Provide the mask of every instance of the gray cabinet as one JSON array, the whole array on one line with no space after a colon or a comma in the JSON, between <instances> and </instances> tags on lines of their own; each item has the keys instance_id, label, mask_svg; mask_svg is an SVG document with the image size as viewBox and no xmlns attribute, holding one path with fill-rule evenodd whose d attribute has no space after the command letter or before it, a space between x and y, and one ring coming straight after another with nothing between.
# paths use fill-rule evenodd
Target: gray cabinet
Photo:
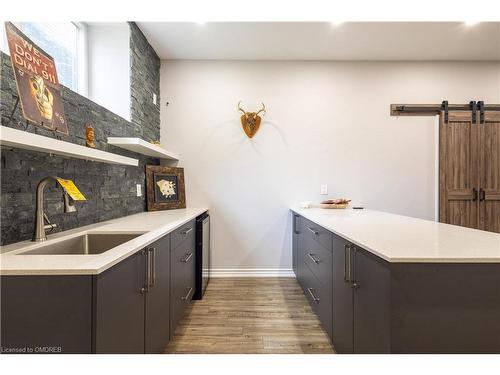
<instances>
[{"instance_id":1,"label":"gray cabinet","mask_svg":"<svg viewBox=\"0 0 500 375\"><path fill-rule=\"evenodd\" d=\"M349 254L348 249L349 243L341 237L334 235L333 238L333 292L332 315L332 342L337 353L352 353L354 349L353 345L353 290L347 278L348 272L347 267Z\"/></svg>"},{"instance_id":2,"label":"gray cabinet","mask_svg":"<svg viewBox=\"0 0 500 375\"><path fill-rule=\"evenodd\" d=\"M145 340L145 353L163 353L169 341L170 331L170 250L170 236L165 236L147 248L149 255L149 259L151 272L148 290L145 295L146 301Z\"/></svg>"},{"instance_id":3,"label":"gray cabinet","mask_svg":"<svg viewBox=\"0 0 500 375\"><path fill-rule=\"evenodd\" d=\"M337 353L390 353L390 271L386 262L360 248L353 245L341 237L332 233L311 221L299 216L295 221L299 223L296 246L298 272L297 278L312 308L318 316L329 336Z\"/></svg>"},{"instance_id":4,"label":"gray cabinet","mask_svg":"<svg viewBox=\"0 0 500 375\"><path fill-rule=\"evenodd\" d=\"M162 353L169 342L169 321L170 265L170 236L166 235L140 252L135 254L95 277L94 287L95 309L95 353Z\"/></svg>"},{"instance_id":5,"label":"gray cabinet","mask_svg":"<svg viewBox=\"0 0 500 375\"><path fill-rule=\"evenodd\" d=\"M65 275L1 276L1 336L2 348L8 349L25 348L40 352L87 353L162 353L167 345L192 298L195 286L195 233L193 220L97 275Z\"/></svg>"},{"instance_id":6,"label":"gray cabinet","mask_svg":"<svg viewBox=\"0 0 500 375\"><path fill-rule=\"evenodd\" d=\"M299 230L300 222L299 224L300 216L294 213L292 213L292 269L296 276L298 276L298 248L299 234L300 234Z\"/></svg>"},{"instance_id":7,"label":"gray cabinet","mask_svg":"<svg viewBox=\"0 0 500 375\"><path fill-rule=\"evenodd\" d=\"M332 312L331 308L332 300L332 271L331 234L325 230L321 229L302 217L298 221L299 225L297 245L297 258L298 280L313 310L318 316L324 328L331 338L332 332Z\"/></svg>"},{"instance_id":8,"label":"gray cabinet","mask_svg":"<svg viewBox=\"0 0 500 375\"><path fill-rule=\"evenodd\" d=\"M95 313L94 336L94 353L144 353L144 324L145 320L144 301L144 294L146 286L146 251L143 250L122 261L94 278L94 301Z\"/></svg>"},{"instance_id":9,"label":"gray cabinet","mask_svg":"<svg viewBox=\"0 0 500 375\"><path fill-rule=\"evenodd\" d=\"M170 337L172 338L178 323L182 317L193 296L195 289L195 236L193 235L194 221L185 225L172 233L171 242L171 257L170 261L171 277L170 300Z\"/></svg>"}]
</instances>

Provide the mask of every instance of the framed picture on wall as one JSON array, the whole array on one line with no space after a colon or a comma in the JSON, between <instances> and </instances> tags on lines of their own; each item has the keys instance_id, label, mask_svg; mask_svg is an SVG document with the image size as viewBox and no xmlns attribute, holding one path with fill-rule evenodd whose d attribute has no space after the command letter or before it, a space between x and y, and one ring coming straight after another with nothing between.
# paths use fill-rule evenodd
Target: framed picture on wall
<instances>
[{"instance_id":1,"label":"framed picture on wall","mask_svg":"<svg viewBox=\"0 0 500 375\"><path fill-rule=\"evenodd\" d=\"M186 207L184 176L184 168L168 167L146 165L146 172L147 207L148 211L164 210L184 208Z\"/></svg>"}]
</instances>

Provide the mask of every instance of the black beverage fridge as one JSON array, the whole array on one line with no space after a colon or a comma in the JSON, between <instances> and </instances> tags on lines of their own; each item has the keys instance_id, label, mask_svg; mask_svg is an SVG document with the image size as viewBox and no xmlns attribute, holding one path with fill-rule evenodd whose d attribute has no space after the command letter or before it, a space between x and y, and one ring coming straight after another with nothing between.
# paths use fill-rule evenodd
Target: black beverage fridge
<instances>
[{"instance_id":1,"label":"black beverage fridge","mask_svg":"<svg viewBox=\"0 0 500 375\"><path fill-rule=\"evenodd\" d=\"M196 218L196 273L196 279L195 292L192 298L196 300L202 299L208 284L210 277L211 262L210 239L210 217L207 211Z\"/></svg>"}]
</instances>

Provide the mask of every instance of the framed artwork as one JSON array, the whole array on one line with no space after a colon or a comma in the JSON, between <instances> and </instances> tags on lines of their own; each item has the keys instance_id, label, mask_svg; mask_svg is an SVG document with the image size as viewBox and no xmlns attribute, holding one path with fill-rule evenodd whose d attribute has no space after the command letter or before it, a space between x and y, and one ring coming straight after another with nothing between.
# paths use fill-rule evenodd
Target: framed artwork
<instances>
[{"instance_id":1,"label":"framed artwork","mask_svg":"<svg viewBox=\"0 0 500 375\"><path fill-rule=\"evenodd\" d=\"M148 211L164 210L186 208L184 177L184 168L168 167L146 165L146 172L147 207Z\"/></svg>"},{"instance_id":2,"label":"framed artwork","mask_svg":"<svg viewBox=\"0 0 500 375\"><path fill-rule=\"evenodd\" d=\"M10 22L6 22L5 26L12 64L15 75L17 88L22 109L23 115L27 120L47 129L68 135L68 127L65 118L60 85L54 60L51 56L40 48Z\"/></svg>"}]
</instances>

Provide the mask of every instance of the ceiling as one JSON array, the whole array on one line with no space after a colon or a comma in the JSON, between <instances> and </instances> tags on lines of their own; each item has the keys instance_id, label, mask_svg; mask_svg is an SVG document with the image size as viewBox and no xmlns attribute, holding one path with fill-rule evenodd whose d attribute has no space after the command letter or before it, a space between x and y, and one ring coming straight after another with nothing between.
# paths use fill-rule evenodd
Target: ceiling
<instances>
[{"instance_id":1,"label":"ceiling","mask_svg":"<svg viewBox=\"0 0 500 375\"><path fill-rule=\"evenodd\" d=\"M491 60L500 61L500 22L489 22L467 25L462 22L351 22L336 24L325 22L222 22L199 23L179 22L138 22L139 26L161 59L240 60Z\"/></svg>"}]
</instances>

